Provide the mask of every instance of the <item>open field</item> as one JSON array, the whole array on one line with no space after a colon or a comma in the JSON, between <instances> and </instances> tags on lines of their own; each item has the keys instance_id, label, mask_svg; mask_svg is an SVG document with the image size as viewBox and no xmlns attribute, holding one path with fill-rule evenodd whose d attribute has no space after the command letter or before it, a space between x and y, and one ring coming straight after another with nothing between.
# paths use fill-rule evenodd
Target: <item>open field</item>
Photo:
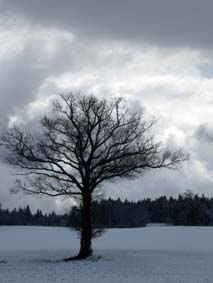
<instances>
[{"instance_id":1,"label":"open field","mask_svg":"<svg viewBox=\"0 0 213 283\"><path fill-rule=\"evenodd\" d=\"M100 238L94 240L94 257L85 261L64 263L61 259L76 253L79 246L79 239L76 238L76 233L68 229L64 228L28 227L8 227L2 226L0 229L0 283L4 283L15 282L19 283L62 282L84 283L97 282L113 282L167 283L179 282L184 283L208 283L212 282L213 274L213 228L197 227L155 227L135 229L110 229Z\"/></svg>"}]
</instances>

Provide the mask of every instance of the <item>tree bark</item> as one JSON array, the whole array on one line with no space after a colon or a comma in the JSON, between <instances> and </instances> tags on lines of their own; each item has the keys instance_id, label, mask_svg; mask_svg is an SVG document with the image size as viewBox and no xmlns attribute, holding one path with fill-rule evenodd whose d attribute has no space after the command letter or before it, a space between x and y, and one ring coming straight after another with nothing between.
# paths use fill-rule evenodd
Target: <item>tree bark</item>
<instances>
[{"instance_id":1,"label":"tree bark","mask_svg":"<svg viewBox=\"0 0 213 283\"><path fill-rule=\"evenodd\" d=\"M89 193L83 195L82 214L82 224L81 233L80 250L78 255L77 256L78 259L84 259L92 255L92 230L91 211L91 205L92 201L91 194Z\"/></svg>"}]
</instances>

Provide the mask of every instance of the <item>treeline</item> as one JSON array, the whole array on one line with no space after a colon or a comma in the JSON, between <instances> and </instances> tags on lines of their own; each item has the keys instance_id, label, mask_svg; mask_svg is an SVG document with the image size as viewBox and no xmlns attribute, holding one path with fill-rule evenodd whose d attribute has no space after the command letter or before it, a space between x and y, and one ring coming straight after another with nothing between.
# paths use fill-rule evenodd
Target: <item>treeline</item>
<instances>
[{"instance_id":1,"label":"treeline","mask_svg":"<svg viewBox=\"0 0 213 283\"><path fill-rule=\"evenodd\" d=\"M177 198L163 196L154 200L146 199L136 202L129 201L125 200L123 203L120 199L114 200L110 199L93 202L92 212L93 216L93 228L121 228L142 227L149 223L166 223L172 225L195 226L213 226L213 198L208 198L203 196L194 195L189 191ZM0 209L0 225L27 225L50 226L65 226L77 228L80 226L81 207L73 207L69 214L59 215L53 212L48 214L43 214L41 210L37 210L37 212L33 214L28 206L25 208L15 209L11 211L7 209Z\"/></svg>"},{"instance_id":2,"label":"treeline","mask_svg":"<svg viewBox=\"0 0 213 283\"><path fill-rule=\"evenodd\" d=\"M154 200L146 199L136 202L127 201L122 202L120 199L116 200L111 199L94 202L92 211L93 215L93 228L121 228L142 227L149 223L165 223L171 225L196 226L213 226L213 198L207 198L204 196L193 195L191 191L189 191L180 196L177 199L172 197L168 198L166 196L160 197ZM81 209L77 208L73 208L69 216L70 226L78 227Z\"/></svg>"},{"instance_id":3,"label":"treeline","mask_svg":"<svg viewBox=\"0 0 213 283\"><path fill-rule=\"evenodd\" d=\"M29 206L24 207L26 208L12 209L14 210L10 211L7 209L1 209L0 207L0 225L19 225L46 226L67 226L68 222L68 215L64 214L65 215L58 215L54 212L46 214L43 214L41 210L37 210L33 215Z\"/></svg>"}]
</instances>

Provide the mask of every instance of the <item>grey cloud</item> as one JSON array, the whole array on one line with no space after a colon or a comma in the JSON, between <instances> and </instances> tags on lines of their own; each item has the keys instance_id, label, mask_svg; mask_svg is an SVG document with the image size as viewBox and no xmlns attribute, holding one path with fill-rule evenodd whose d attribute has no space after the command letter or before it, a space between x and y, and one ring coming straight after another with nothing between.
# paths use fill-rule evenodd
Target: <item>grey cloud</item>
<instances>
[{"instance_id":1,"label":"grey cloud","mask_svg":"<svg viewBox=\"0 0 213 283\"><path fill-rule=\"evenodd\" d=\"M159 197L163 195L176 197L180 194L184 193L187 189L191 189L194 193L199 194L204 194L208 196L213 196L212 181L208 179L208 176L204 176L202 171L199 171L199 166L196 165L197 161L192 159L191 159L176 171L166 169L160 170L156 170L148 172L143 178L139 178L136 180L127 182L123 181L118 184L111 185L107 185L105 191L107 196L111 196L114 198L122 197L120 198L124 200L126 198L135 201L146 198L155 198Z\"/></svg>"},{"instance_id":2,"label":"grey cloud","mask_svg":"<svg viewBox=\"0 0 213 283\"><path fill-rule=\"evenodd\" d=\"M213 24L212 9L213 11L213 2L210 0L201 1L197 0L181 0L177 1L165 0L158 1L154 0L132 0L102 1L94 0L86 1L80 0L76 1L60 0L62 1L52 0L39 0L35 1L21 0L5 0L2 4L2 14L15 17L16 19L18 15L27 19L31 22L47 26L60 27L67 30L71 30L77 33L82 33L84 37L91 38L112 38L165 45L203 47L211 47L213 42L213 38L210 34L210 29Z\"/></svg>"},{"instance_id":3,"label":"grey cloud","mask_svg":"<svg viewBox=\"0 0 213 283\"><path fill-rule=\"evenodd\" d=\"M195 135L194 135L196 143L195 142L196 148L195 150L196 154L196 158L204 162L209 174L212 175L213 165L213 152L212 148L213 144L213 128L209 123L205 123L200 125L195 132Z\"/></svg>"},{"instance_id":4,"label":"grey cloud","mask_svg":"<svg viewBox=\"0 0 213 283\"><path fill-rule=\"evenodd\" d=\"M37 93L39 87L45 76L45 71L40 69L34 68L35 63L33 62L35 58L35 50L25 49L23 52L11 60L9 59L1 60L0 65L0 73L1 81L0 88L1 100L0 111L0 115L1 127L2 125L6 126L8 121L8 115L10 114L18 108L30 102Z\"/></svg>"},{"instance_id":5,"label":"grey cloud","mask_svg":"<svg viewBox=\"0 0 213 283\"><path fill-rule=\"evenodd\" d=\"M211 127L207 124L203 124L201 125L200 125L196 131L195 136L200 140L202 140L206 142L211 142L212 144L213 140L213 128Z\"/></svg>"},{"instance_id":6,"label":"grey cloud","mask_svg":"<svg viewBox=\"0 0 213 283\"><path fill-rule=\"evenodd\" d=\"M61 46L56 51L50 59L48 59L48 50L44 49L47 42L40 41L38 35L38 39L36 39L29 37L22 51L15 56L3 58L0 61L0 78L1 76L0 91L1 100L0 109L0 127L7 125L9 116L19 110L24 108L28 103L32 102L38 93L39 89L44 81L50 76L52 75L56 76L71 69L74 70L76 66L75 58L72 52L69 52L71 46L61 40Z\"/></svg>"},{"instance_id":7,"label":"grey cloud","mask_svg":"<svg viewBox=\"0 0 213 283\"><path fill-rule=\"evenodd\" d=\"M10 113L25 103L30 102L33 96L35 95L40 83L42 79L41 73L36 72L27 68L22 65L17 64L16 69L12 69L8 66L1 70L1 80L0 91L2 95L1 98L1 113L0 115L1 121L5 126L7 123L8 113Z\"/></svg>"},{"instance_id":8,"label":"grey cloud","mask_svg":"<svg viewBox=\"0 0 213 283\"><path fill-rule=\"evenodd\" d=\"M44 47L45 42L38 37L33 40L29 37L29 41L22 52L13 58L5 58L0 61L0 75L1 79L0 88L1 101L0 110L0 127L7 124L8 115L17 110L23 110L29 102L33 101L41 85L47 78L52 76L56 78L66 72L76 73L79 78L84 74L98 73L99 79L90 82L84 81L82 86L87 92L91 84L99 84L101 92L111 92L112 88L108 85L113 76L115 70L118 77L126 67L130 66L134 56L134 44L150 44L167 46L186 46L206 48L211 47L213 43L213 37L209 36L209 30L213 23L212 11L213 7L213 1L181 0L177 1L165 0L148 0L111 0L107 1L81 0L76 1L72 0L37 0L33 1L25 0L4 0L0 5L0 16L4 16L4 21L15 22L21 20L26 20L23 24L32 24L32 33L38 32L40 27L47 28L56 28L59 32L63 30L74 32L74 43L67 42L60 38L59 46L50 59L46 58L48 54ZM190 170L190 166L184 172L171 174L171 172L165 171L147 174L144 178L132 183L119 184L119 188L109 188L109 194L116 196L121 195L134 199L165 194L175 194L190 188L206 192L211 194L212 183L203 176L197 173L198 169ZM35 207L39 205L43 207L55 208L55 200L34 201L29 198L23 198L19 195L11 197L8 193L11 180L8 167L0 163L0 175L1 179L0 198L4 200L5 207L24 205L28 203ZM129 87L129 91L134 96L142 99L141 92L143 93L143 98L150 97L154 101L158 96L163 101L169 101L177 96L176 88L172 90L169 82L169 88L167 85L157 86L148 85L145 91ZM207 125L201 125L195 135L199 143L200 160L210 160L209 155L203 145L205 141L213 141L213 131ZM127 42L129 46L133 47L130 51L119 54L114 53L102 56L101 51L101 45L110 50L110 44L113 39ZM210 65L197 66L204 76L212 70ZM48 94L57 92L56 85L50 83L47 90ZM124 93L128 93L128 84L123 87ZM123 72L128 82L128 73ZM110 70L105 75L105 69ZM208 151L212 150L208 146Z\"/></svg>"},{"instance_id":9,"label":"grey cloud","mask_svg":"<svg viewBox=\"0 0 213 283\"><path fill-rule=\"evenodd\" d=\"M197 67L200 71L203 77L205 77L209 79L213 78L213 66L212 64L204 63L197 66Z\"/></svg>"}]
</instances>

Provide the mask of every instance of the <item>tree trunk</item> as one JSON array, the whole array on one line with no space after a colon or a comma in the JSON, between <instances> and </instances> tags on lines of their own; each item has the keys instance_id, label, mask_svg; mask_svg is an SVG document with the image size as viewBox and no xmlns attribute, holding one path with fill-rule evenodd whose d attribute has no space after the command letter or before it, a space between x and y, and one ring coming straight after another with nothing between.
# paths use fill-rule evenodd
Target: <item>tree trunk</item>
<instances>
[{"instance_id":1,"label":"tree trunk","mask_svg":"<svg viewBox=\"0 0 213 283\"><path fill-rule=\"evenodd\" d=\"M77 256L78 259L84 259L92 255L92 230L91 211L91 194L89 193L83 195L82 214L82 222L81 233L80 250L78 255Z\"/></svg>"}]
</instances>

